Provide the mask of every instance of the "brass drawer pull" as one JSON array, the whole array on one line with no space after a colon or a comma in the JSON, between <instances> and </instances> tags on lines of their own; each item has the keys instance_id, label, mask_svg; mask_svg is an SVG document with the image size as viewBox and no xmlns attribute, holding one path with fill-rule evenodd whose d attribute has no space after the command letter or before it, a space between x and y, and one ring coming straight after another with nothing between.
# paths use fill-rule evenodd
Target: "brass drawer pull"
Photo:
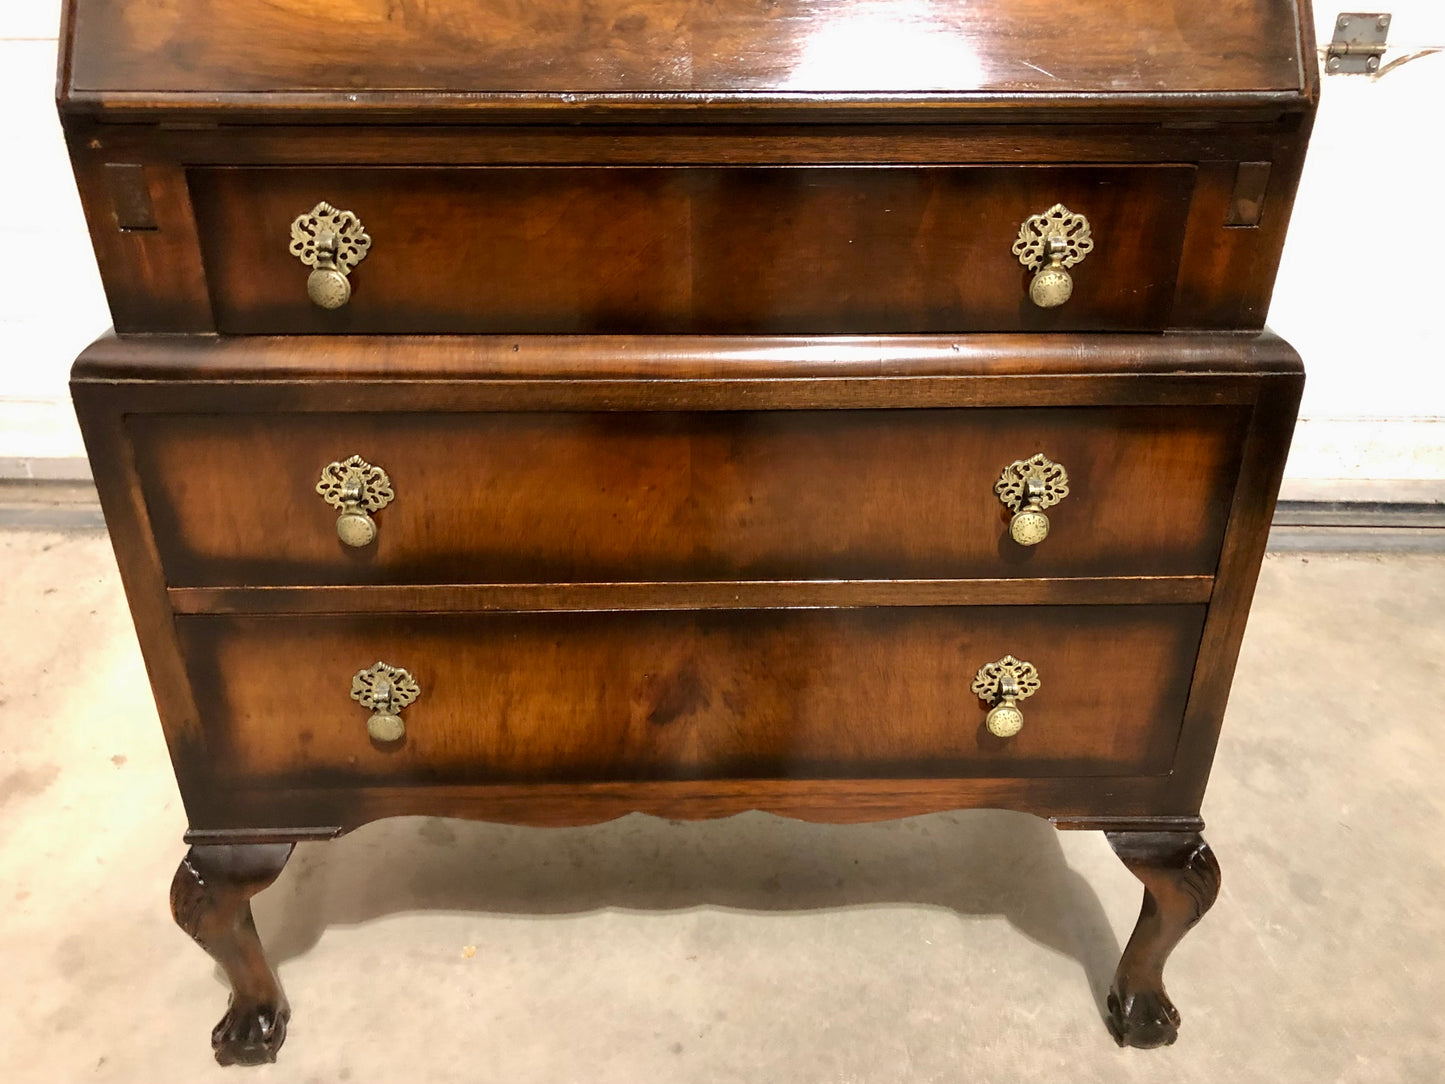
<instances>
[{"instance_id":1,"label":"brass drawer pull","mask_svg":"<svg viewBox=\"0 0 1445 1084\"><path fill-rule=\"evenodd\" d=\"M350 271L365 258L372 242L358 217L350 211L340 210L325 202L320 202L309 212L296 217L291 226L290 252L305 265L314 268L307 280L307 294L313 303L324 309L336 309L345 305L351 297Z\"/></svg>"},{"instance_id":2,"label":"brass drawer pull","mask_svg":"<svg viewBox=\"0 0 1445 1084\"><path fill-rule=\"evenodd\" d=\"M388 475L382 468L372 465L356 454L345 460L332 462L325 467L315 488L326 502L339 510L336 528L339 539L348 546L364 547L375 539L377 527L371 515L383 508L394 499L394 492Z\"/></svg>"},{"instance_id":3,"label":"brass drawer pull","mask_svg":"<svg viewBox=\"0 0 1445 1084\"><path fill-rule=\"evenodd\" d=\"M1094 247L1089 222L1084 215L1072 212L1062 204L1056 204L1046 212L1030 216L1022 225L1012 250L1025 268L1036 272L1028 292L1034 304L1042 308L1062 306L1072 296L1073 282L1067 269L1081 262Z\"/></svg>"},{"instance_id":4,"label":"brass drawer pull","mask_svg":"<svg viewBox=\"0 0 1445 1084\"><path fill-rule=\"evenodd\" d=\"M1005 467L994 487L995 492L1003 503L1015 512L1009 527L1011 538L1021 546L1037 545L1047 537L1050 529L1050 520L1043 510L1055 505L1069 494L1069 481L1066 469L1040 453L1026 460L1017 460Z\"/></svg>"},{"instance_id":5,"label":"brass drawer pull","mask_svg":"<svg viewBox=\"0 0 1445 1084\"><path fill-rule=\"evenodd\" d=\"M415 701L420 694L419 685L408 671L379 661L369 668L358 671L353 677L350 694L351 698L372 711L367 723L368 732L373 739L380 742L394 742L404 737L405 729L400 711Z\"/></svg>"},{"instance_id":6,"label":"brass drawer pull","mask_svg":"<svg viewBox=\"0 0 1445 1084\"><path fill-rule=\"evenodd\" d=\"M986 718L987 729L996 737L1007 738L1016 735L1023 727L1023 715L1016 702L1031 696L1041 688L1041 682L1036 666L1007 654L998 661L987 664L978 670L971 687L979 699L993 705Z\"/></svg>"}]
</instances>

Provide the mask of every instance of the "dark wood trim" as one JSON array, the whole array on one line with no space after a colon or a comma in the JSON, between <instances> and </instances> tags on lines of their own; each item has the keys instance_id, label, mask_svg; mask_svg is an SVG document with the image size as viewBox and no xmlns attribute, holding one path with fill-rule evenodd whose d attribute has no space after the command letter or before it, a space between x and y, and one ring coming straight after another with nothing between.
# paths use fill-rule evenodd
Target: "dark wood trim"
<instances>
[{"instance_id":1,"label":"dark wood trim","mask_svg":"<svg viewBox=\"0 0 1445 1084\"><path fill-rule=\"evenodd\" d=\"M343 835L345 830L338 826L302 827L291 829L244 829L211 831L191 829L184 833L183 840L188 845L199 846L309 842L327 841Z\"/></svg>"},{"instance_id":2,"label":"dark wood trim","mask_svg":"<svg viewBox=\"0 0 1445 1084\"><path fill-rule=\"evenodd\" d=\"M1199 832L1204 829L1206 823L1198 816L1115 817L1056 817L1049 818L1058 830L1096 830L1108 832L1142 831Z\"/></svg>"},{"instance_id":3,"label":"dark wood trim","mask_svg":"<svg viewBox=\"0 0 1445 1084\"><path fill-rule=\"evenodd\" d=\"M72 88L62 104L63 114L123 122L142 116L147 121L223 119L228 123L307 122L427 124L464 122L475 124L677 123L680 117L722 123L795 123L816 117L830 123L960 123L983 117L995 122L1042 123L1067 118L1076 123L1084 116L1107 121L1139 116L1143 112L1174 121L1224 114L1234 119L1261 120L1312 107L1303 89L1099 93L1094 91L1003 93L977 92L946 93L710 92L631 93L445 93L430 91L371 91L361 94L340 90L250 92L116 91Z\"/></svg>"},{"instance_id":4,"label":"dark wood trim","mask_svg":"<svg viewBox=\"0 0 1445 1084\"><path fill-rule=\"evenodd\" d=\"M355 586L173 587L166 592L176 614L331 613L356 612L445 612L572 610L769 609L877 606L1191 604L1209 602L1214 581L1207 576L1108 577L1029 579L818 581L752 581L514 584L462 584Z\"/></svg>"},{"instance_id":5,"label":"dark wood trim","mask_svg":"<svg viewBox=\"0 0 1445 1084\"><path fill-rule=\"evenodd\" d=\"M183 841L190 845L247 844L285 842L318 842L337 838L346 833L346 828L335 825L277 829L247 829L187 830ZM1205 824L1200 818L1182 817L1079 817L1056 816L1047 818L1059 831L1094 830L1116 832L1200 832Z\"/></svg>"},{"instance_id":6,"label":"dark wood trim","mask_svg":"<svg viewBox=\"0 0 1445 1084\"><path fill-rule=\"evenodd\" d=\"M349 125L280 124L166 129L163 143L149 125L97 123L85 118L70 118L67 128L100 158L188 165L527 165L779 165L936 164L959 165L1067 163L1119 164L1272 158L1281 122L1274 117L1264 121L1165 126L1157 122L1016 125L990 120L926 125L850 126L833 123L771 125L669 123L648 128L604 123L580 128L534 125L467 127L453 123L416 127L367 129Z\"/></svg>"},{"instance_id":7,"label":"dark wood trim","mask_svg":"<svg viewBox=\"0 0 1445 1084\"><path fill-rule=\"evenodd\" d=\"M205 384L176 385L112 384L112 400L126 411L226 414L289 410L301 412L484 411L661 411L924 408L1234 405L1252 402L1254 377L1206 374L1190 377L1158 375L1116 376L1059 375L979 377L861 377L744 379L620 380L520 380L417 381L355 380L340 391L334 381L229 381L223 401Z\"/></svg>"},{"instance_id":8,"label":"dark wood trim","mask_svg":"<svg viewBox=\"0 0 1445 1084\"><path fill-rule=\"evenodd\" d=\"M373 820L402 815L446 816L515 824L558 826L594 824L636 812L673 819L702 820L758 810L803 820L833 823L859 823L971 808L1008 809L1063 821L1088 818L1099 811L1101 785L1108 786L1112 819L1121 824L1154 823L1170 797L1170 775L1136 777L1033 778L746 780L697 780L545 784L461 785L224 790L213 785L199 801L204 806L190 811L191 831L206 839L315 839L319 833L347 832Z\"/></svg>"}]
</instances>

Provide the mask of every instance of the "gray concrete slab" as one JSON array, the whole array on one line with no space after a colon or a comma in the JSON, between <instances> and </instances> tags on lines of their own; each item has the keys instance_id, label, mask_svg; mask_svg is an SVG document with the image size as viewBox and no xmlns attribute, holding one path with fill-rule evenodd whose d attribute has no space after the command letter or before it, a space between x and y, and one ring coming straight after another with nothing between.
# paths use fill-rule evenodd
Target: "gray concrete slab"
<instances>
[{"instance_id":1,"label":"gray concrete slab","mask_svg":"<svg viewBox=\"0 0 1445 1084\"><path fill-rule=\"evenodd\" d=\"M1175 954L1168 980L1186 1019L1178 1046L1152 1052L1117 1050L1100 1023L1100 1000L1138 907L1139 888L1096 833L1058 833L1037 819L997 811L940 815L870 826L818 827L754 813L715 823L679 824L634 817L591 828L542 830L412 818L376 824L334 843L304 845L255 911L296 1012L278 1065L221 1071L211 1060L207 1036L226 999L218 971L170 922L165 897L185 824L108 545L100 534L0 531L4 620L0 631L0 961L0 1081L465 1081L469 1084L747 1082L1209 1082L1436 1081L1445 1076L1445 861L1439 841L1445 771L1445 557L1284 555L1267 559L1205 813L1225 877L1220 902Z\"/></svg>"}]
</instances>

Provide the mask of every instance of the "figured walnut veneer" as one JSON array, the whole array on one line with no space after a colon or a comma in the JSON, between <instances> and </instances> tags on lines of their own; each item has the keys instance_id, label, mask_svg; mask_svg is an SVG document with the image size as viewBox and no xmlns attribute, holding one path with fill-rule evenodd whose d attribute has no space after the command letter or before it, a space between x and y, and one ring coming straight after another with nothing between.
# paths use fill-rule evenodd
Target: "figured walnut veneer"
<instances>
[{"instance_id":1,"label":"figured walnut veneer","mask_svg":"<svg viewBox=\"0 0 1445 1084\"><path fill-rule=\"evenodd\" d=\"M665 1L67 0L57 98L115 330L77 360L72 391L191 829L171 895L176 920L223 968L234 995L211 1039L222 1063L273 1060L290 1011L260 944L248 900L278 876L295 840L328 838L382 817L423 813L536 825L586 824L636 812L689 820L753 810L840 823L987 806L1033 813L1064 827L1103 829L1146 893L1107 1006L1116 1038L1137 1047L1173 1042L1180 1016L1163 989L1164 960L1219 894L1219 867L1200 836L1200 811L1302 387L1299 357L1263 327L1318 96L1311 14L1303 0ZM1089 219L1093 243L1062 306L1039 308L1013 249L1021 224L1060 203ZM372 243L323 310L307 298L310 268L289 252L292 220L324 202L358 217ZM994 487L1006 465L1041 454L1068 470L1069 486L1040 545L1019 546ZM386 472L392 498L343 544L317 479L353 454ZM1010 655L1037 668L1018 733L996 738L971 684L980 667ZM366 707L350 696L355 674L408 672L404 707L373 677Z\"/></svg>"}]
</instances>

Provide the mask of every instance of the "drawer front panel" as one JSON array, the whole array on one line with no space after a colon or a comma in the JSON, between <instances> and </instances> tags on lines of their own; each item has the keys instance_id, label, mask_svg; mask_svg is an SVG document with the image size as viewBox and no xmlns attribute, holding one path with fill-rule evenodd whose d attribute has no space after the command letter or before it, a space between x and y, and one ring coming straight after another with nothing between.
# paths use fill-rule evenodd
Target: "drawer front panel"
<instances>
[{"instance_id":1,"label":"drawer front panel","mask_svg":"<svg viewBox=\"0 0 1445 1084\"><path fill-rule=\"evenodd\" d=\"M1044 776L1160 774L1169 770L1200 638L1204 606L1119 606L839 610L298 617L184 617L177 620L215 773L237 786L736 778ZM1023 702L1024 727L1012 738L995 738L985 727L986 709L969 690L977 669L1010 653L1035 665L1043 684ZM353 674L379 660L410 671L421 694L401 712L406 736L390 745L372 744L365 709L350 698Z\"/></svg>"},{"instance_id":2,"label":"drawer front panel","mask_svg":"<svg viewBox=\"0 0 1445 1084\"><path fill-rule=\"evenodd\" d=\"M171 586L453 583L538 583L780 579L916 579L1136 575L1212 575L1240 462L1244 407L1173 407L644 413L133 415L128 422L162 561ZM1048 512L1053 527L1044 543L1026 548L1009 539L1010 512L993 491L1003 467L1041 452L1068 469L1070 494ZM315 492L323 466L356 454L386 470L396 498L375 514L376 538L357 549L337 540L337 512Z\"/></svg>"},{"instance_id":3,"label":"drawer front panel","mask_svg":"<svg viewBox=\"0 0 1445 1084\"><path fill-rule=\"evenodd\" d=\"M1195 169L1186 165L1153 166L863 167L711 167L195 168L188 173L217 327L221 333L428 333L435 332L838 333L1156 329L1168 326ZM323 201L357 214L373 241L367 256L351 273L352 299L336 311L317 308L307 298L307 270L288 251L291 221ZM1031 277L1011 251L1023 221L1061 202L1090 220L1096 248L1074 271L1074 297L1061 307L1041 310L1027 296Z\"/></svg>"}]
</instances>

